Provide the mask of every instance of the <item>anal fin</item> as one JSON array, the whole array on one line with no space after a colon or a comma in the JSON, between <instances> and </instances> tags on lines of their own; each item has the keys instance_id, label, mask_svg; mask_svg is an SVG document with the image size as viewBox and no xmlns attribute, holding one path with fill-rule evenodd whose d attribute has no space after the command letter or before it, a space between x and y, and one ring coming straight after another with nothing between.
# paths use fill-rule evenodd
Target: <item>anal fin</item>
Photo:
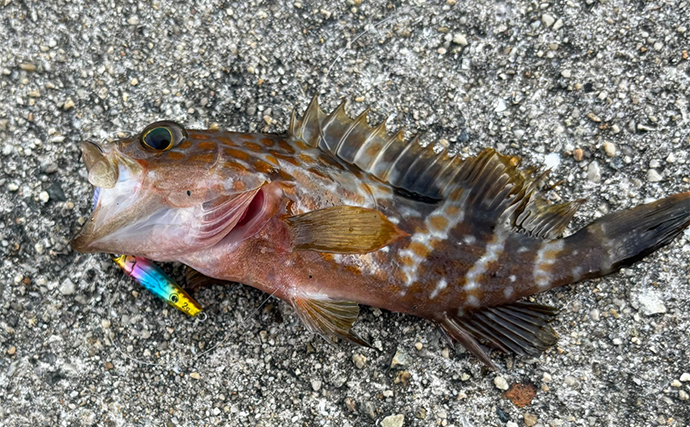
<instances>
[{"instance_id":1,"label":"anal fin","mask_svg":"<svg viewBox=\"0 0 690 427\"><path fill-rule=\"evenodd\" d=\"M440 322L441 327L452 338L460 343L472 354L493 370L497 370L497 366L493 363L487 353L481 348L480 343L507 352L511 352L520 355L538 356L543 350L557 343L557 335L548 323L557 314L558 310L548 306L524 302L517 302L508 305L486 308L461 316L454 316L446 312Z\"/></svg>"},{"instance_id":2,"label":"anal fin","mask_svg":"<svg viewBox=\"0 0 690 427\"><path fill-rule=\"evenodd\" d=\"M370 345L350 330L358 315L359 311L359 306L357 302L351 301L336 301L328 299L316 299L299 296L294 296L291 301L293 306L303 323L313 332L318 334L328 341L332 343L335 337L340 338L365 346L370 347Z\"/></svg>"}]
</instances>

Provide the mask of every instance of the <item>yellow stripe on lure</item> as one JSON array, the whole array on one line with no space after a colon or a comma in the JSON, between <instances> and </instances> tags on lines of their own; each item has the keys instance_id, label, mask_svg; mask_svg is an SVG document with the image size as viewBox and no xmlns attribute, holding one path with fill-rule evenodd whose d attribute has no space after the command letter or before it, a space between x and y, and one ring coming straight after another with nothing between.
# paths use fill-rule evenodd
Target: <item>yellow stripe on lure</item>
<instances>
[{"instance_id":1,"label":"yellow stripe on lure","mask_svg":"<svg viewBox=\"0 0 690 427\"><path fill-rule=\"evenodd\" d=\"M193 317L202 314L201 318L205 318L205 314L202 307L182 288L158 266L146 258L129 255L116 255L111 258L125 273L152 293L180 311Z\"/></svg>"}]
</instances>

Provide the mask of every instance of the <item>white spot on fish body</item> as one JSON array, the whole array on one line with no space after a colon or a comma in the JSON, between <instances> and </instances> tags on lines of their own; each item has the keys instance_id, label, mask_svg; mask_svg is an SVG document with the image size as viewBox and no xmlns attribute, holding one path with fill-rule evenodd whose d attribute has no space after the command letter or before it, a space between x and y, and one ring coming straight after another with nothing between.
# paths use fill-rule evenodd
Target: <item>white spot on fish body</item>
<instances>
[{"instance_id":1,"label":"white spot on fish body","mask_svg":"<svg viewBox=\"0 0 690 427\"><path fill-rule=\"evenodd\" d=\"M440 279L435 288L432 292L429 297L429 299L434 299L442 290L446 288L447 284L447 281L443 278L441 279Z\"/></svg>"},{"instance_id":2,"label":"white spot on fish body","mask_svg":"<svg viewBox=\"0 0 690 427\"><path fill-rule=\"evenodd\" d=\"M560 252L564 245L564 241L561 239L556 239L551 241L543 242L538 250L534 265L533 276L535 284L541 289L547 288L551 281L551 273L544 269L551 266L556 260L555 256L550 258L545 257L547 252Z\"/></svg>"},{"instance_id":3,"label":"white spot on fish body","mask_svg":"<svg viewBox=\"0 0 690 427\"><path fill-rule=\"evenodd\" d=\"M514 293L514 288L511 286L509 286L504 288L504 297L506 298L510 298L512 297Z\"/></svg>"},{"instance_id":4,"label":"white spot on fish body","mask_svg":"<svg viewBox=\"0 0 690 427\"><path fill-rule=\"evenodd\" d=\"M493 242L486 245L485 251L484 255L475 262L466 275L467 282L463 288L466 291L470 291L476 289L480 284L476 281L485 273L486 268L489 263L498 259L503 252L507 236L507 232L498 232Z\"/></svg>"},{"instance_id":5,"label":"white spot on fish body","mask_svg":"<svg viewBox=\"0 0 690 427\"><path fill-rule=\"evenodd\" d=\"M582 276L582 270L583 270L581 266L576 266L578 267L573 268L572 272L573 280L575 281L579 281Z\"/></svg>"},{"instance_id":6,"label":"white spot on fish body","mask_svg":"<svg viewBox=\"0 0 690 427\"><path fill-rule=\"evenodd\" d=\"M516 277L515 275L511 275L510 274L509 279L511 282L515 282L516 281Z\"/></svg>"},{"instance_id":7,"label":"white spot on fish body","mask_svg":"<svg viewBox=\"0 0 690 427\"><path fill-rule=\"evenodd\" d=\"M471 245L475 243L476 239L473 235L466 235L463 239L463 240L466 244Z\"/></svg>"},{"instance_id":8,"label":"white spot on fish body","mask_svg":"<svg viewBox=\"0 0 690 427\"><path fill-rule=\"evenodd\" d=\"M466 304L469 306L475 307L479 307L480 303L479 299L475 296L473 295L469 295L466 299Z\"/></svg>"}]
</instances>

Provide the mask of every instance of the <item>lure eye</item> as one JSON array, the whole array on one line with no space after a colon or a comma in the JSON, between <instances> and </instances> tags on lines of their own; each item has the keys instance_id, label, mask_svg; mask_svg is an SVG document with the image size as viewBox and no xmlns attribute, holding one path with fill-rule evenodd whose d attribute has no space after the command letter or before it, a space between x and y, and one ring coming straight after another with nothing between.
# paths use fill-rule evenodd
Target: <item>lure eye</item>
<instances>
[{"instance_id":1,"label":"lure eye","mask_svg":"<svg viewBox=\"0 0 690 427\"><path fill-rule=\"evenodd\" d=\"M179 144L187 139L187 132L183 127L176 123L168 121L154 123L146 127L141 134L140 142L143 147L149 151L165 151Z\"/></svg>"}]
</instances>

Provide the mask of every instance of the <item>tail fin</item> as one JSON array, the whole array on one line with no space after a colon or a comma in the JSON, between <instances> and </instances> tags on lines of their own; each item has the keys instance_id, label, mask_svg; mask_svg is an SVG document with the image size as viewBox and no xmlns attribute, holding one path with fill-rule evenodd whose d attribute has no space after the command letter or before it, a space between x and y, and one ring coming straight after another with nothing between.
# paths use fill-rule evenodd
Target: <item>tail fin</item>
<instances>
[{"instance_id":1,"label":"tail fin","mask_svg":"<svg viewBox=\"0 0 690 427\"><path fill-rule=\"evenodd\" d=\"M690 192L684 192L657 201L603 216L573 235L567 238L565 243L573 249L598 247L602 249L602 258L595 261L600 262L598 271L591 265L588 273L590 277L606 274L633 263L669 243L690 224Z\"/></svg>"}]
</instances>

